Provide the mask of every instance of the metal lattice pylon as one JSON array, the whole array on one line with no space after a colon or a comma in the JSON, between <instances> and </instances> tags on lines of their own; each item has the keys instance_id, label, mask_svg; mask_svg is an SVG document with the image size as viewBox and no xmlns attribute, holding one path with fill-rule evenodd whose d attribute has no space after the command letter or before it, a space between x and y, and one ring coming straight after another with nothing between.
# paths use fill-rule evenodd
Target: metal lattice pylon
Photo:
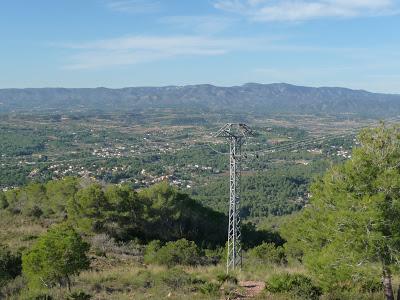
<instances>
[{"instance_id":1,"label":"metal lattice pylon","mask_svg":"<svg viewBox=\"0 0 400 300\"><path fill-rule=\"evenodd\" d=\"M253 135L252 131L247 125L239 123L228 123L219 130L215 135L217 137L223 137L228 140L230 147L230 163L229 161L230 169L230 186L229 209L228 245L227 262L227 274L230 270L234 270L242 267L242 252L241 241L240 218L240 181L241 173L240 164L242 157L242 152L241 150L247 136Z\"/></svg>"}]
</instances>

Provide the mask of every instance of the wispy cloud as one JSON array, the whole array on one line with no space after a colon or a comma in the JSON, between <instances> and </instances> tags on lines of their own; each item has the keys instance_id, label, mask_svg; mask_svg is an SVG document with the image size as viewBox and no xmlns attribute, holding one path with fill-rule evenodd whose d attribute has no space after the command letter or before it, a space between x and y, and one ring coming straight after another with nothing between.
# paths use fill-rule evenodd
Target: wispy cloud
<instances>
[{"instance_id":1,"label":"wispy cloud","mask_svg":"<svg viewBox=\"0 0 400 300\"><path fill-rule=\"evenodd\" d=\"M284 21L304 21L322 18L349 18L371 16L388 15L399 14L398 0L271 0L217 0L213 5L218 9L247 16L250 20L263 22Z\"/></svg>"},{"instance_id":2,"label":"wispy cloud","mask_svg":"<svg viewBox=\"0 0 400 300\"><path fill-rule=\"evenodd\" d=\"M143 13L152 13L160 11L161 7L161 3L159 1L151 0L108 0L106 3L106 7L111 10L114 11L118 12L138 14Z\"/></svg>"},{"instance_id":3,"label":"wispy cloud","mask_svg":"<svg viewBox=\"0 0 400 300\"><path fill-rule=\"evenodd\" d=\"M176 27L181 30L186 30L188 29L197 33L212 34L219 33L229 28L237 21L233 18L214 15L209 15L199 16L193 15L195 16L170 16L164 17L159 20L161 23L170 25Z\"/></svg>"},{"instance_id":4,"label":"wispy cloud","mask_svg":"<svg viewBox=\"0 0 400 300\"><path fill-rule=\"evenodd\" d=\"M362 56L366 49L360 48L320 47L310 45L298 45L288 43L287 38L282 36L262 37L222 37L211 35L199 35L153 36L130 36L85 42L77 43L50 44L49 46L66 49L72 53L63 69L86 69L107 68L115 66L130 65L182 57L213 56L221 56L230 53L280 52L315 53L334 53L344 55L354 55L356 52L358 57Z\"/></svg>"},{"instance_id":5,"label":"wispy cloud","mask_svg":"<svg viewBox=\"0 0 400 300\"><path fill-rule=\"evenodd\" d=\"M248 38L217 38L205 36L131 36L125 37L95 41L84 43L57 45L61 47L77 52L70 58L71 63L64 67L68 69L86 69L99 68L122 65L128 65L184 56L211 56L222 55L230 52L237 51L256 50L256 46L249 45L256 45L255 40ZM269 40L264 40L263 45L267 44ZM257 40L259 44L261 40Z\"/></svg>"}]
</instances>

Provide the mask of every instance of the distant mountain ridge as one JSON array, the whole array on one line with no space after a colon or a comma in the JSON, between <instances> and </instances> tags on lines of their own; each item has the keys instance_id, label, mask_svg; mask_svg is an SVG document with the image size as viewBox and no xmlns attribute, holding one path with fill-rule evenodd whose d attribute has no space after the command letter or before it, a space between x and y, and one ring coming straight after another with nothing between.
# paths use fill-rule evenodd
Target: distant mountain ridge
<instances>
[{"instance_id":1,"label":"distant mountain ridge","mask_svg":"<svg viewBox=\"0 0 400 300\"><path fill-rule=\"evenodd\" d=\"M246 112L262 114L277 113L328 114L353 114L362 116L383 117L392 116L400 114L400 95L392 94L373 93L362 90L354 90L336 87L322 87L318 88L292 85L284 83L263 84L253 83L248 83L240 86L222 87L207 84L180 86L150 87L130 87L118 89L100 88L38 88L16 89L0 89L0 112L5 113L16 111L28 112L33 111L55 111L59 112L100 110L101 111L131 111L156 108L187 109L197 109L205 111L221 112L225 111L236 112Z\"/></svg>"}]
</instances>

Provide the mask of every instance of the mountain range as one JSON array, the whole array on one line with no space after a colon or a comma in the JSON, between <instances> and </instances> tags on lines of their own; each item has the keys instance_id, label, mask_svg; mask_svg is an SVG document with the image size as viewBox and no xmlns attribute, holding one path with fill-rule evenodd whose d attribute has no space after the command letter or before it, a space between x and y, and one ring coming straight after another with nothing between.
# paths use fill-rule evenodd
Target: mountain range
<instances>
[{"instance_id":1,"label":"mountain range","mask_svg":"<svg viewBox=\"0 0 400 300\"><path fill-rule=\"evenodd\" d=\"M118 89L100 88L37 88L15 89L0 89L0 113L21 112L63 112L90 111L94 110L106 112L123 111L131 112L140 110L164 108L175 109L193 109L205 112L222 112L226 111L238 113L243 112L262 114L280 113L289 114L328 114L332 115L345 114L352 114L360 116L378 117L397 116L400 112L400 95L392 94L373 93L362 90L354 90L336 87L322 87L318 88L292 85L284 83L262 84L248 83L240 86L222 87L206 84L198 85L153 87L130 87Z\"/></svg>"}]
</instances>

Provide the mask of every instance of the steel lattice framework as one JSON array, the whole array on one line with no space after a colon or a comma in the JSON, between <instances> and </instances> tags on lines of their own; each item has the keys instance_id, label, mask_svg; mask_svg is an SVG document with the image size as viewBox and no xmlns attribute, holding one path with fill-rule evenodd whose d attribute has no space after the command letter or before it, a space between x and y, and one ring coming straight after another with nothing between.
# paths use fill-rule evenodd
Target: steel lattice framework
<instances>
[{"instance_id":1,"label":"steel lattice framework","mask_svg":"<svg viewBox=\"0 0 400 300\"><path fill-rule=\"evenodd\" d=\"M219 130L215 135L217 137L223 137L228 140L230 147L230 186L229 209L228 245L227 266L227 273L230 270L234 270L242 267L242 254L241 241L240 218L240 182L241 172L240 165L242 158L242 146L244 143L247 136L253 135L252 131L246 124L238 123L228 123Z\"/></svg>"}]
</instances>

